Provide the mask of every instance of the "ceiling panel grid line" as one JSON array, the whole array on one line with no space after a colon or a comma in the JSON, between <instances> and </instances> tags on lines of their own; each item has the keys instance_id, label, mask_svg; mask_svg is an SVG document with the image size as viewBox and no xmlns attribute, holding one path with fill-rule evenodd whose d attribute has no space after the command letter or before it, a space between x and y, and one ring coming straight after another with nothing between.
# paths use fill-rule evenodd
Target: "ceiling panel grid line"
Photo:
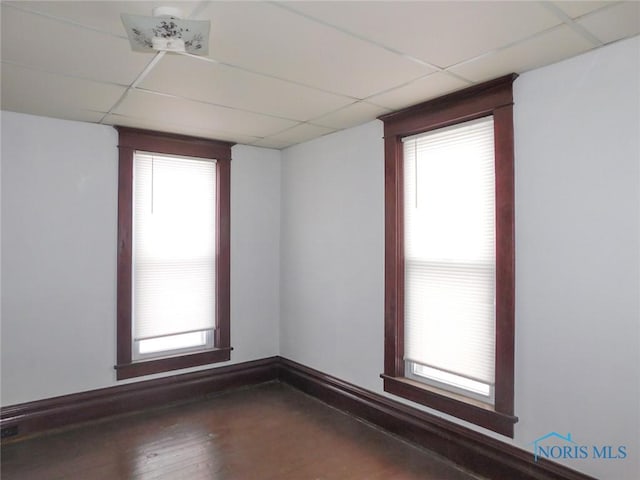
<instances>
[{"instance_id":1,"label":"ceiling panel grid line","mask_svg":"<svg viewBox=\"0 0 640 480\"><path fill-rule=\"evenodd\" d=\"M124 34L119 35L107 30L75 21L71 19L46 13L32 8L26 7L23 5L31 2L2 2L2 6L15 9L27 13L39 16L58 22L87 30L121 39L127 40L127 36Z\"/></svg>"},{"instance_id":2,"label":"ceiling panel grid line","mask_svg":"<svg viewBox=\"0 0 640 480\"><path fill-rule=\"evenodd\" d=\"M603 45L603 42L581 25L576 22L561 9L551 2L540 2L543 6L553 13L565 24L592 44L597 47Z\"/></svg>"},{"instance_id":3,"label":"ceiling panel grid line","mask_svg":"<svg viewBox=\"0 0 640 480\"><path fill-rule=\"evenodd\" d=\"M3 110L95 123L115 124L219 139L269 148L283 148L376 119L381 114L413 105L510 72L523 73L640 34L640 1L613 1L453 2L445 1L223 2L202 0L168 1L2 1L0 22L2 79L0 99ZM193 20L210 22L209 56L132 51L120 15L152 16L154 6L177 6Z\"/></svg>"},{"instance_id":4,"label":"ceiling panel grid line","mask_svg":"<svg viewBox=\"0 0 640 480\"><path fill-rule=\"evenodd\" d=\"M421 59L415 56L399 50L360 34L307 14L286 5L280 2L270 1L269 3L277 7L282 8L295 14L335 30L383 49L391 53L413 62L427 67L435 71L444 73L468 84L472 84L473 82L455 73L450 71L445 67ZM372 96L384 93L394 88L400 87L410 82L404 84L389 88L383 91L372 94ZM427 75L434 73L430 71Z\"/></svg>"}]
</instances>

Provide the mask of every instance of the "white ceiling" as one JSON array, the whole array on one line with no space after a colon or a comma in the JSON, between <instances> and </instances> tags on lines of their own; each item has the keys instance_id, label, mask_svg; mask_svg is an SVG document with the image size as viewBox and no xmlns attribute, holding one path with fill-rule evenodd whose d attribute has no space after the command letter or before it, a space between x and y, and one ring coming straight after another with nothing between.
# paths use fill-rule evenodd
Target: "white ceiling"
<instances>
[{"instance_id":1,"label":"white ceiling","mask_svg":"<svg viewBox=\"0 0 640 480\"><path fill-rule=\"evenodd\" d=\"M483 2L404 2L398 1L376 2L122 2L114 1L38 2L1 1L2 109L60 118L168 131L273 148L282 148L371 120L383 114L511 72L522 73L640 33L640 1ZM120 13L150 15L155 5L180 5L186 17L211 20L211 36L208 57L132 52L120 19Z\"/></svg>"}]
</instances>

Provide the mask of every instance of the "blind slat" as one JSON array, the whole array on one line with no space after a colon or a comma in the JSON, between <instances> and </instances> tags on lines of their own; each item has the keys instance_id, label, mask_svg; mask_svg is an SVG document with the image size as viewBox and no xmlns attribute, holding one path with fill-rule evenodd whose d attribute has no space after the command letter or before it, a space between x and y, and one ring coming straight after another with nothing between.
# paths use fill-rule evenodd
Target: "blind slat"
<instances>
[{"instance_id":1,"label":"blind slat","mask_svg":"<svg viewBox=\"0 0 640 480\"><path fill-rule=\"evenodd\" d=\"M216 170L214 161L137 152L134 159L133 286L133 338L137 340L214 328L215 320L215 286Z\"/></svg>"},{"instance_id":2,"label":"blind slat","mask_svg":"<svg viewBox=\"0 0 640 480\"><path fill-rule=\"evenodd\" d=\"M405 359L491 384L494 382L495 330L495 195L493 116L404 139L405 276Z\"/></svg>"}]
</instances>

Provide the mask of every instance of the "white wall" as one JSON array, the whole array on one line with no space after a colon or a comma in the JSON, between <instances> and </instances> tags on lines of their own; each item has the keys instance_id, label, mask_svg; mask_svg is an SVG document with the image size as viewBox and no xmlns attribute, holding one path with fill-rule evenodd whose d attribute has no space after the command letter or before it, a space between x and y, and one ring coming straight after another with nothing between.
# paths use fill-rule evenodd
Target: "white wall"
<instances>
[{"instance_id":1,"label":"white wall","mask_svg":"<svg viewBox=\"0 0 640 480\"><path fill-rule=\"evenodd\" d=\"M378 390L383 359L384 267L384 196L383 145L381 124L376 121L287 149L283 153L281 254L281 355L285 357L368 388Z\"/></svg>"},{"instance_id":2,"label":"white wall","mask_svg":"<svg viewBox=\"0 0 640 480\"><path fill-rule=\"evenodd\" d=\"M116 252L117 214L117 132L111 127L2 112L2 337L1 350L2 404L7 405L115 385ZM235 146L232 152L231 313L232 363L278 355L279 293L277 280L279 273L280 155L278 151L241 146Z\"/></svg>"},{"instance_id":3,"label":"white wall","mask_svg":"<svg viewBox=\"0 0 640 480\"><path fill-rule=\"evenodd\" d=\"M516 192L516 413L520 418L513 441L474 426L470 427L531 451L530 441L551 431L570 433L581 444L627 445L629 456L626 460L568 460L567 466L607 479L636 479L639 471L640 349L640 145L640 42L638 38L522 75L515 83ZM281 260L281 355L382 394L380 374L383 369L384 188L382 124L374 122L290 148L283 152Z\"/></svg>"},{"instance_id":4,"label":"white wall","mask_svg":"<svg viewBox=\"0 0 640 480\"><path fill-rule=\"evenodd\" d=\"M516 180L516 306L517 310L516 359L516 405L519 418L516 441L521 445L550 431L569 433L581 444L627 445L631 455L626 461L580 460L564 463L607 479L638 479L640 474L640 64L640 38L634 38L522 76L515 84Z\"/></svg>"},{"instance_id":5,"label":"white wall","mask_svg":"<svg viewBox=\"0 0 640 480\"><path fill-rule=\"evenodd\" d=\"M280 213L281 153L275 150L238 145L232 148L231 203L231 343L233 347L232 361L239 362L279 355L280 285L278 281L280 268Z\"/></svg>"}]
</instances>

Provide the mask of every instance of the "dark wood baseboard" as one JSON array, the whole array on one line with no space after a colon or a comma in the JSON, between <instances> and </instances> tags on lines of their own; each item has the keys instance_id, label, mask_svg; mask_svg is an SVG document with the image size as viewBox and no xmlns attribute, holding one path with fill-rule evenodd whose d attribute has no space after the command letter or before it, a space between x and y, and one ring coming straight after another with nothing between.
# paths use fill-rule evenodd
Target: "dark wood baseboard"
<instances>
[{"instance_id":1,"label":"dark wood baseboard","mask_svg":"<svg viewBox=\"0 0 640 480\"><path fill-rule=\"evenodd\" d=\"M286 359L280 358L280 380L328 404L378 426L402 438L436 453L470 471L490 479L503 480L509 479L528 480L595 480L594 478L553 462L541 459L534 463L533 453L510 445L454 423L408 406L318 371Z\"/></svg>"},{"instance_id":2,"label":"dark wood baseboard","mask_svg":"<svg viewBox=\"0 0 640 480\"><path fill-rule=\"evenodd\" d=\"M55 429L71 427L79 423L166 405L177 402L197 400L211 394L229 389L243 387L276 380L278 376L279 356L255 361L155 379L51 398L0 408L0 424L3 434L13 429L16 434L6 438L6 440L20 439L32 435Z\"/></svg>"},{"instance_id":3,"label":"dark wood baseboard","mask_svg":"<svg viewBox=\"0 0 640 480\"><path fill-rule=\"evenodd\" d=\"M17 435L5 440L19 439L50 430L71 427L82 422L92 421L174 403L195 400L226 390L279 380L341 410L374 424L402 438L436 453L466 469L489 479L504 480L595 480L594 478L545 459L534 461L532 452L515 447L434 415L429 414L279 356L260 360L101 389L10 406L0 409L0 426L4 432L17 428Z\"/></svg>"}]
</instances>

